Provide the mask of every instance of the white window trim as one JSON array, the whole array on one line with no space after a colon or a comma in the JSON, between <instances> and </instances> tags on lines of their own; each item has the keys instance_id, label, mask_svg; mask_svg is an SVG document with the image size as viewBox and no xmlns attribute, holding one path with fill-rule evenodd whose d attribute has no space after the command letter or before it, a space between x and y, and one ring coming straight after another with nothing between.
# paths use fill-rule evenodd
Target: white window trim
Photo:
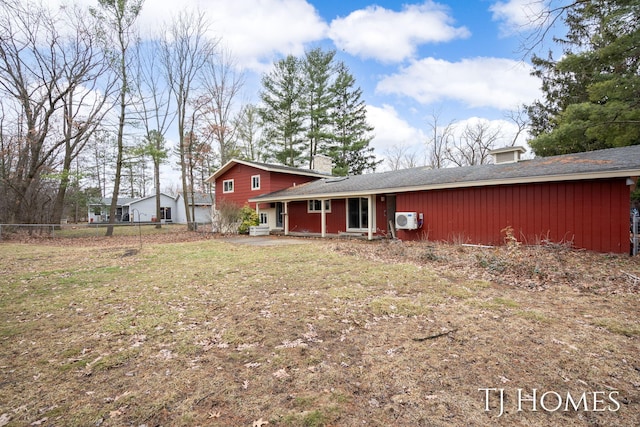
<instances>
[{"instance_id":1,"label":"white window trim","mask_svg":"<svg viewBox=\"0 0 640 427\"><path fill-rule=\"evenodd\" d=\"M269 217L268 213L264 212L260 212L259 217L259 221L260 225L268 225L269 223ZM263 220L264 217L264 222Z\"/></svg>"},{"instance_id":2,"label":"white window trim","mask_svg":"<svg viewBox=\"0 0 640 427\"><path fill-rule=\"evenodd\" d=\"M254 175L252 176L251 177L251 190L260 190L261 180L261 176L259 175ZM254 178L257 178L258 187L254 186Z\"/></svg>"},{"instance_id":3,"label":"white window trim","mask_svg":"<svg viewBox=\"0 0 640 427\"><path fill-rule=\"evenodd\" d=\"M307 200L307 213L322 213L321 209L311 209L310 205L312 201L318 200L319 199L316 199L312 200ZM331 213L331 200L329 199L325 199L324 202L329 205L325 207L325 213Z\"/></svg>"},{"instance_id":4,"label":"white window trim","mask_svg":"<svg viewBox=\"0 0 640 427\"><path fill-rule=\"evenodd\" d=\"M234 179L223 180L223 193L233 193L235 188ZM229 190L227 190L227 183L231 183L231 189Z\"/></svg>"}]
</instances>

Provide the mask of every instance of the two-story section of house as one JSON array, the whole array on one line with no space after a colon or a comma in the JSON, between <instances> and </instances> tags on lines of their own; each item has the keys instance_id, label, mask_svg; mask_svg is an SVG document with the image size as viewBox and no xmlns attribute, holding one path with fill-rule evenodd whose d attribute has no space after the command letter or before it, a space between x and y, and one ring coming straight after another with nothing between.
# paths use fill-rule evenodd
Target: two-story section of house
<instances>
[{"instance_id":1,"label":"two-story section of house","mask_svg":"<svg viewBox=\"0 0 640 427\"><path fill-rule=\"evenodd\" d=\"M331 176L331 162L329 158L315 157L316 170L305 169L234 159L228 162L207 179L207 182L215 182L215 202L217 206L224 201L234 203L241 207L247 205L259 212L261 225L268 225L270 229L283 229L283 202L263 203L256 207L256 203L249 202L249 199Z\"/></svg>"}]
</instances>

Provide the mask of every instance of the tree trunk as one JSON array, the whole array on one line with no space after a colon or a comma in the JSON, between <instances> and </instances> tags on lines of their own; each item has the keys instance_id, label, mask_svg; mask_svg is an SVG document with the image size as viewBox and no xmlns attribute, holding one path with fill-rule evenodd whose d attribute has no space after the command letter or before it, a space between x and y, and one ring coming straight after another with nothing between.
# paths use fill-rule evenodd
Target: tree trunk
<instances>
[{"instance_id":1,"label":"tree trunk","mask_svg":"<svg viewBox=\"0 0 640 427\"><path fill-rule=\"evenodd\" d=\"M115 175L113 192L109 212L109 221L105 236L109 237L113 235L114 226L116 219L116 213L120 184L123 159L123 143L126 107L126 92L125 87L123 87L121 93L120 115L119 120L117 140L117 154ZM126 82L126 72L124 70L125 76L124 81Z\"/></svg>"},{"instance_id":2,"label":"tree trunk","mask_svg":"<svg viewBox=\"0 0 640 427\"><path fill-rule=\"evenodd\" d=\"M155 226L156 230L161 228L161 200L160 181L159 164L160 162L157 155L153 158L154 168L154 180L155 184L156 206L156 219L157 223Z\"/></svg>"},{"instance_id":3,"label":"tree trunk","mask_svg":"<svg viewBox=\"0 0 640 427\"><path fill-rule=\"evenodd\" d=\"M69 178L71 164L71 160L69 156L65 155L64 163L61 177L60 182L58 186L58 191L55 198L54 203L52 215L52 224L60 224L64 210L64 205L66 194L70 179Z\"/></svg>"}]
</instances>

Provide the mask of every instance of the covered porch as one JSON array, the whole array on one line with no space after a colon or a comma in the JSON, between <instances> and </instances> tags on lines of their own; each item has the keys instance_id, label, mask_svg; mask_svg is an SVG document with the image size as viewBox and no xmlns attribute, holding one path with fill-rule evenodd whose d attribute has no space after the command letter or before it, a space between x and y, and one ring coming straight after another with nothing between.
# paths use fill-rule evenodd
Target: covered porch
<instances>
[{"instance_id":1,"label":"covered porch","mask_svg":"<svg viewBox=\"0 0 640 427\"><path fill-rule=\"evenodd\" d=\"M269 221L271 232L290 236L337 237L364 238L371 240L378 238L391 237L395 232L393 220L395 213L395 194L365 194L356 196L350 195L325 197L310 199L305 198L271 199L268 204L260 200L251 200L256 202L256 210L259 217L263 218L266 213L277 216Z\"/></svg>"}]
</instances>

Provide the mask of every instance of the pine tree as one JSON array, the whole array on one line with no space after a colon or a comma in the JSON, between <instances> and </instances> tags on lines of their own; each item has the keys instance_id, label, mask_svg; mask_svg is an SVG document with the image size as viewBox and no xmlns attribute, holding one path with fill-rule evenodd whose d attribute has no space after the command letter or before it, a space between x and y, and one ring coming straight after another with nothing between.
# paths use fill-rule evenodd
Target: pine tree
<instances>
[{"instance_id":1,"label":"pine tree","mask_svg":"<svg viewBox=\"0 0 640 427\"><path fill-rule=\"evenodd\" d=\"M569 26L566 38L558 41L564 46L563 59L555 61L551 55L546 59L534 57L535 74L543 79L544 100L535 102L527 107L532 126L533 139L530 144L536 153L542 156L637 144L640 143L640 43L640 0L595 0L588 2L576 2L566 7L565 23Z\"/></svg>"},{"instance_id":2,"label":"pine tree","mask_svg":"<svg viewBox=\"0 0 640 427\"><path fill-rule=\"evenodd\" d=\"M302 63L304 90L302 104L306 118L308 145L309 168L314 169L313 159L315 155L323 152L332 138L331 125L331 109L333 98L331 91L332 78L335 76L334 63L335 51L324 52L320 47L307 52Z\"/></svg>"},{"instance_id":3,"label":"pine tree","mask_svg":"<svg viewBox=\"0 0 640 427\"><path fill-rule=\"evenodd\" d=\"M263 89L260 94L263 104L260 110L264 140L268 141L272 157L280 163L291 166L307 165L312 169L314 155L321 154L330 156L334 163L334 173L342 175L357 174L374 169L379 164L370 146L372 127L366 122L366 105L362 98L362 90L356 86L355 80L343 62L335 62L335 51L326 52L319 49L312 49L301 59L290 55L286 58L275 63L273 70L262 78Z\"/></svg>"},{"instance_id":4,"label":"pine tree","mask_svg":"<svg viewBox=\"0 0 640 427\"><path fill-rule=\"evenodd\" d=\"M260 116L265 126L264 130L265 136L271 143L271 152L274 158L282 164L289 166L299 166L302 162L304 138L304 115L301 104L302 86L300 67L300 60L292 55L276 62L271 72L263 76L262 81L263 90L259 93L263 104L260 110Z\"/></svg>"},{"instance_id":5,"label":"pine tree","mask_svg":"<svg viewBox=\"0 0 640 427\"><path fill-rule=\"evenodd\" d=\"M332 111L334 142L327 154L334 159L333 173L337 175L354 175L361 174L369 170L374 170L379 163L376 159L373 149L369 144L373 137L371 133L374 129L366 120L366 105L362 98L362 89L355 86L355 80L344 63L339 63L337 69L337 75L331 90L334 102Z\"/></svg>"}]
</instances>

